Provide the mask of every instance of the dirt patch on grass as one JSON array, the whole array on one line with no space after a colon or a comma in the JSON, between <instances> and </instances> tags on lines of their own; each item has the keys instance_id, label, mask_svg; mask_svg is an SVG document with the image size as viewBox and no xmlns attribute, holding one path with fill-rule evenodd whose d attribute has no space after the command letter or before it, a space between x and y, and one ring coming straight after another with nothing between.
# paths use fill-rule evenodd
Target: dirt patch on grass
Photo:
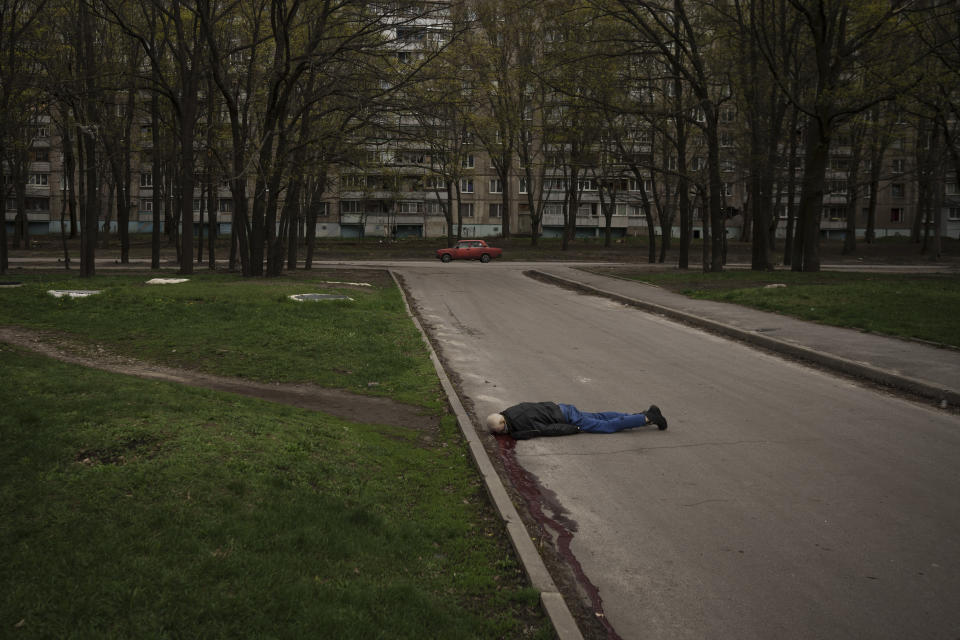
<instances>
[{"instance_id":1,"label":"dirt patch on grass","mask_svg":"<svg viewBox=\"0 0 960 640\"><path fill-rule=\"evenodd\" d=\"M356 422L404 427L431 433L439 427L439 417L427 414L422 408L397 402L387 398L365 396L335 389L330 389L307 383L265 383L208 374L162 366L111 353L102 347L78 344L61 334L37 331L16 327L0 327L0 341L65 362L141 378L174 382L188 386L238 394L304 409L323 412L340 418Z\"/></svg>"}]
</instances>

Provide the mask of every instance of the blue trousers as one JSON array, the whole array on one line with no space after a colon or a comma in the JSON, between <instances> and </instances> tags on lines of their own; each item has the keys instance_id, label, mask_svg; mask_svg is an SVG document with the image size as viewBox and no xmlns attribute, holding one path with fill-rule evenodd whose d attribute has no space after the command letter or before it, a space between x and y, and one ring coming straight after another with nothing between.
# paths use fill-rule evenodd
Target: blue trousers
<instances>
[{"instance_id":1,"label":"blue trousers","mask_svg":"<svg viewBox=\"0 0 960 640\"><path fill-rule=\"evenodd\" d=\"M630 414L626 413L609 411L605 412L582 412L572 405L558 404L567 422L579 426L583 432L606 433L612 433L627 429L645 426L648 421L643 413Z\"/></svg>"}]
</instances>

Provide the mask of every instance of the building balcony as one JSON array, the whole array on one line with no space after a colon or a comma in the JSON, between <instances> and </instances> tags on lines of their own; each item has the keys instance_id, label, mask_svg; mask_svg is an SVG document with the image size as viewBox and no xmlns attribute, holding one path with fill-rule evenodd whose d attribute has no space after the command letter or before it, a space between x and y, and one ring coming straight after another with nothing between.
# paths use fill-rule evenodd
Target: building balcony
<instances>
[{"instance_id":1,"label":"building balcony","mask_svg":"<svg viewBox=\"0 0 960 640\"><path fill-rule=\"evenodd\" d=\"M428 216L424 213L393 213L372 212L363 214L349 213L340 215L340 224L395 224L422 223Z\"/></svg>"},{"instance_id":2,"label":"building balcony","mask_svg":"<svg viewBox=\"0 0 960 640\"><path fill-rule=\"evenodd\" d=\"M576 222L577 227L597 227L602 228L606 227L606 221L605 217L601 215L595 216L586 216L578 215ZM563 216L559 214L545 214L542 221L542 225L547 226L562 226L565 224ZM625 228L630 226L630 218L625 215L614 215L611 219L611 226L615 228Z\"/></svg>"}]
</instances>

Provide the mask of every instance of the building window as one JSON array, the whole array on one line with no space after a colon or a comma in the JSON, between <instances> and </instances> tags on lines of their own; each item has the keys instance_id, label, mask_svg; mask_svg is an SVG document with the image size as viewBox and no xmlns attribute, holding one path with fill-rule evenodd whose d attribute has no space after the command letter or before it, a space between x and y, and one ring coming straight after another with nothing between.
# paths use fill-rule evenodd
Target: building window
<instances>
[{"instance_id":1,"label":"building window","mask_svg":"<svg viewBox=\"0 0 960 640\"><path fill-rule=\"evenodd\" d=\"M849 170L850 163L850 159L847 157L831 157L829 163L830 169L840 171L845 171Z\"/></svg>"},{"instance_id":2,"label":"building window","mask_svg":"<svg viewBox=\"0 0 960 640\"><path fill-rule=\"evenodd\" d=\"M891 208L890 222L904 222L904 208Z\"/></svg>"},{"instance_id":3,"label":"building window","mask_svg":"<svg viewBox=\"0 0 960 640\"><path fill-rule=\"evenodd\" d=\"M49 182L49 174L45 173L30 173L27 184L35 186L47 186Z\"/></svg>"},{"instance_id":4,"label":"building window","mask_svg":"<svg viewBox=\"0 0 960 640\"><path fill-rule=\"evenodd\" d=\"M892 183L891 186L891 193L892 197L897 198L903 198L905 194L905 187L903 183Z\"/></svg>"},{"instance_id":5,"label":"building window","mask_svg":"<svg viewBox=\"0 0 960 640\"><path fill-rule=\"evenodd\" d=\"M545 180L545 189L552 191L565 191L567 187L567 180L560 178L551 178Z\"/></svg>"},{"instance_id":6,"label":"building window","mask_svg":"<svg viewBox=\"0 0 960 640\"><path fill-rule=\"evenodd\" d=\"M473 155L469 155L464 158L462 165L463 168L474 168L475 164L475 159Z\"/></svg>"},{"instance_id":7,"label":"building window","mask_svg":"<svg viewBox=\"0 0 960 640\"><path fill-rule=\"evenodd\" d=\"M419 151L403 151L396 154L396 162L399 164L406 164L411 165L423 164L425 161L425 154Z\"/></svg>"},{"instance_id":8,"label":"building window","mask_svg":"<svg viewBox=\"0 0 960 640\"><path fill-rule=\"evenodd\" d=\"M361 190L365 188L366 184L366 176L358 174L347 174L342 177L343 190Z\"/></svg>"},{"instance_id":9,"label":"building window","mask_svg":"<svg viewBox=\"0 0 960 640\"><path fill-rule=\"evenodd\" d=\"M892 162L892 172L896 174L901 174L905 172L905 159L894 159Z\"/></svg>"},{"instance_id":10,"label":"building window","mask_svg":"<svg viewBox=\"0 0 960 640\"><path fill-rule=\"evenodd\" d=\"M491 219L496 218L502 218L503 204L495 204L491 203L489 206L489 216Z\"/></svg>"},{"instance_id":11,"label":"building window","mask_svg":"<svg viewBox=\"0 0 960 640\"><path fill-rule=\"evenodd\" d=\"M233 204L232 199L220 199L218 204L218 208L219 212L224 213L233 213Z\"/></svg>"},{"instance_id":12,"label":"building window","mask_svg":"<svg viewBox=\"0 0 960 640\"><path fill-rule=\"evenodd\" d=\"M418 201L402 201L398 203L398 213L403 214L419 214L423 212L423 203Z\"/></svg>"},{"instance_id":13,"label":"building window","mask_svg":"<svg viewBox=\"0 0 960 640\"><path fill-rule=\"evenodd\" d=\"M153 177L152 172L148 173L140 173L140 188L151 188L153 185Z\"/></svg>"},{"instance_id":14,"label":"building window","mask_svg":"<svg viewBox=\"0 0 960 640\"><path fill-rule=\"evenodd\" d=\"M489 182L489 193L494 194L498 194L503 192L502 183L500 179L491 179Z\"/></svg>"},{"instance_id":15,"label":"building window","mask_svg":"<svg viewBox=\"0 0 960 640\"><path fill-rule=\"evenodd\" d=\"M397 27L397 40L401 42L410 43L422 41L425 37L426 33L422 27L415 26Z\"/></svg>"},{"instance_id":16,"label":"building window","mask_svg":"<svg viewBox=\"0 0 960 640\"><path fill-rule=\"evenodd\" d=\"M358 200L341 200L340 207L341 214L359 214L363 212L362 201Z\"/></svg>"},{"instance_id":17,"label":"building window","mask_svg":"<svg viewBox=\"0 0 960 640\"><path fill-rule=\"evenodd\" d=\"M949 207L948 220L955 221L960 220L960 207Z\"/></svg>"},{"instance_id":18,"label":"building window","mask_svg":"<svg viewBox=\"0 0 960 640\"><path fill-rule=\"evenodd\" d=\"M565 214L566 208L566 204L546 204L543 211L545 216L552 215L557 216L561 216Z\"/></svg>"},{"instance_id":19,"label":"building window","mask_svg":"<svg viewBox=\"0 0 960 640\"><path fill-rule=\"evenodd\" d=\"M36 162L49 162L49 149L43 148L33 149L33 160Z\"/></svg>"},{"instance_id":20,"label":"building window","mask_svg":"<svg viewBox=\"0 0 960 640\"><path fill-rule=\"evenodd\" d=\"M528 194L528 183L526 178L519 178L519 188L518 192L521 194Z\"/></svg>"},{"instance_id":21,"label":"building window","mask_svg":"<svg viewBox=\"0 0 960 640\"><path fill-rule=\"evenodd\" d=\"M723 186L723 195L727 197L731 197L734 195L735 187L734 183L730 182L726 182Z\"/></svg>"},{"instance_id":22,"label":"building window","mask_svg":"<svg viewBox=\"0 0 960 640\"><path fill-rule=\"evenodd\" d=\"M945 186L945 195L960 195L960 189L958 189L958 183L954 182L948 182Z\"/></svg>"},{"instance_id":23,"label":"building window","mask_svg":"<svg viewBox=\"0 0 960 640\"><path fill-rule=\"evenodd\" d=\"M636 142L642 145L651 145L653 142L653 135L650 129L640 128L634 131L634 135Z\"/></svg>"},{"instance_id":24,"label":"building window","mask_svg":"<svg viewBox=\"0 0 960 640\"><path fill-rule=\"evenodd\" d=\"M578 180L578 191L596 191L597 189L596 182L590 178L585 179Z\"/></svg>"},{"instance_id":25,"label":"building window","mask_svg":"<svg viewBox=\"0 0 960 640\"><path fill-rule=\"evenodd\" d=\"M848 191L847 182L846 180L829 180L830 193L835 194L841 194L845 195Z\"/></svg>"},{"instance_id":26,"label":"building window","mask_svg":"<svg viewBox=\"0 0 960 640\"><path fill-rule=\"evenodd\" d=\"M461 193L474 193L474 183L473 179L462 178L460 182L460 187Z\"/></svg>"},{"instance_id":27,"label":"building window","mask_svg":"<svg viewBox=\"0 0 960 640\"><path fill-rule=\"evenodd\" d=\"M49 198L45 197L26 197L24 205L26 211L42 211L46 212L49 211ZM8 200L8 208L12 209L16 209L15 200L13 199Z\"/></svg>"},{"instance_id":28,"label":"building window","mask_svg":"<svg viewBox=\"0 0 960 640\"><path fill-rule=\"evenodd\" d=\"M148 198L140 198L139 201L139 205L138 210L141 212L153 212L153 204L152 199Z\"/></svg>"},{"instance_id":29,"label":"building window","mask_svg":"<svg viewBox=\"0 0 960 640\"><path fill-rule=\"evenodd\" d=\"M462 203L460 206L460 212L462 217L468 218L472 218L474 215L474 203Z\"/></svg>"}]
</instances>

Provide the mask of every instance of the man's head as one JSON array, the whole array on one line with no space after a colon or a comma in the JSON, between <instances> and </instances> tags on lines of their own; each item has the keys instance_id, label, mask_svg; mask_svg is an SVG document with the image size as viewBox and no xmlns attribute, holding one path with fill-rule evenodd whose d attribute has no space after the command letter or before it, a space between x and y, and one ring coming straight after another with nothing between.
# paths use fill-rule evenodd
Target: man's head
<instances>
[{"instance_id":1,"label":"man's head","mask_svg":"<svg viewBox=\"0 0 960 640\"><path fill-rule=\"evenodd\" d=\"M488 416L486 420L486 425L490 432L498 434L506 432L506 422L504 416L499 413L493 413Z\"/></svg>"}]
</instances>

